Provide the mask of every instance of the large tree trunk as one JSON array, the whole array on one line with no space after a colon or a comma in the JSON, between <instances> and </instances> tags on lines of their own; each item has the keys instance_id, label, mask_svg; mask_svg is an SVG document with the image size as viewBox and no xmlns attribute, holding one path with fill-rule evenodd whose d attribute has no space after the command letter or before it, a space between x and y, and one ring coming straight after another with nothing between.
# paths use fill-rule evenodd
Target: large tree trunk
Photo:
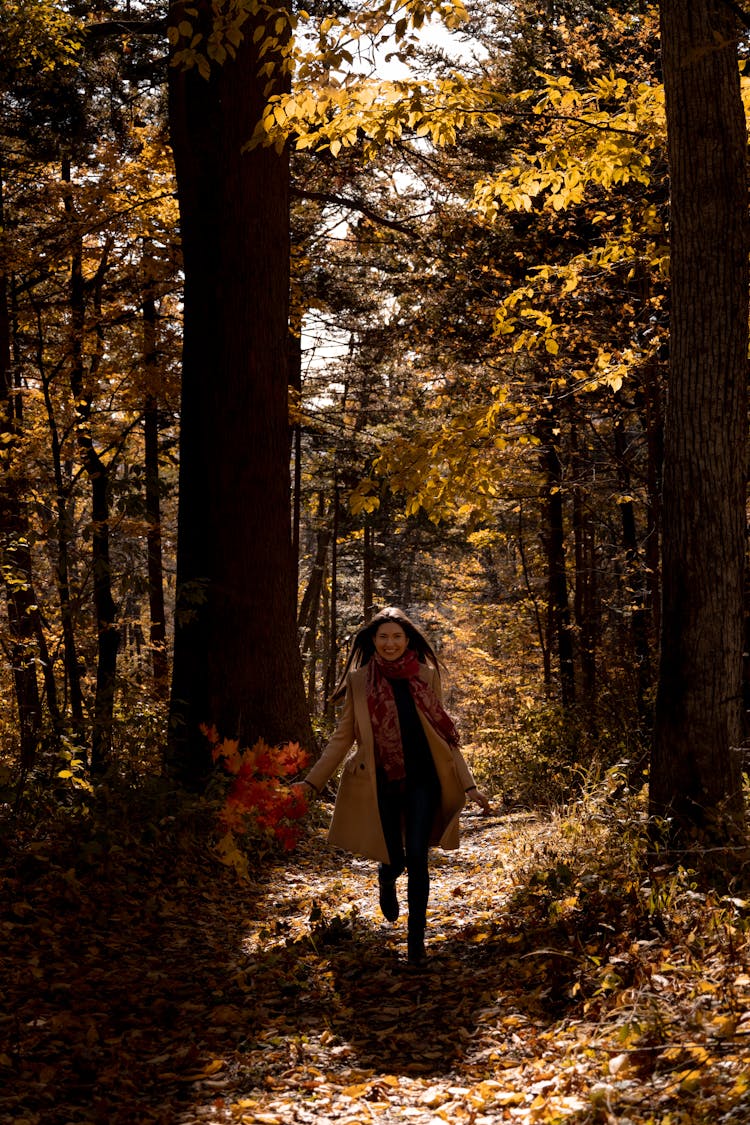
<instances>
[{"instance_id":1,"label":"large tree trunk","mask_svg":"<svg viewBox=\"0 0 750 1125\"><path fill-rule=\"evenodd\" d=\"M169 755L173 769L189 783L199 783L211 765L201 723L248 744L261 737L273 744L290 738L313 744L296 631L296 567L291 544L288 395L289 351L289 261L288 156L268 147L242 153L263 110L266 78L258 74L260 64L275 61L273 50L258 59L263 40L253 42L261 16L247 18L236 57L210 64L210 77L174 66L170 67L170 125L177 177L185 276L176 611ZM192 21L191 6L180 1L170 4L170 26ZM197 18L206 43L213 19L208 5Z\"/></svg>"},{"instance_id":2,"label":"large tree trunk","mask_svg":"<svg viewBox=\"0 0 750 1125\"><path fill-rule=\"evenodd\" d=\"M679 842L737 843L745 835L740 770L743 578L745 534L748 320L748 206L746 180L747 141L737 62L738 27L729 5L719 0L661 0L661 27L671 186L671 320L670 365L665 432L663 494L663 606L660 664L651 773L651 813L670 819L673 837Z\"/></svg>"}]
</instances>

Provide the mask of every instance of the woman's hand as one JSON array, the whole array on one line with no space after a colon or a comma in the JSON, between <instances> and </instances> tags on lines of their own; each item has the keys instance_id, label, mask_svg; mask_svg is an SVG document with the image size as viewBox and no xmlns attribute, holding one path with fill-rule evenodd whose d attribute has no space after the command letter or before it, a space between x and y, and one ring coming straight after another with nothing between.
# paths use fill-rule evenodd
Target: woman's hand
<instances>
[{"instance_id":1,"label":"woman's hand","mask_svg":"<svg viewBox=\"0 0 750 1125\"><path fill-rule=\"evenodd\" d=\"M466 795L470 800L479 805L482 810L483 815L494 815L495 811L486 796L475 786L466 791Z\"/></svg>"},{"instance_id":2,"label":"woman's hand","mask_svg":"<svg viewBox=\"0 0 750 1125\"><path fill-rule=\"evenodd\" d=\"M313 797L317 796L318 792L312 784L304 778L303 780L297 783L294 787L303 797L306 803L309 804Z\"/></svg>"}]
</instances>

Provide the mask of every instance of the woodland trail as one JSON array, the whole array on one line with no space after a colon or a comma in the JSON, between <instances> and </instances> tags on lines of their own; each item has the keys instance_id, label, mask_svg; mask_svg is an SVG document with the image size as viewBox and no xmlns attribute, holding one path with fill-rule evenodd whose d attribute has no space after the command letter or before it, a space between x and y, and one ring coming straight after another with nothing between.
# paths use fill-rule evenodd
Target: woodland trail
<instances>
[{"instance_id":1,"label":"woodland trail","mask_svg":"<svg viewBox=\"0 0 750 1125\"><path fill-rule=\"evenodd\" d=\"M484 818L468 814L460 852L432 854L433 885L428 923L429 970L416 972L405 966L405 919L391 926L378 914L375 866L330 850L318 826L295 854L273 865L261 883L244 888L209 856L173 849L93 851L88 867L35 844L16 854L2 885L13 905L0 916L0 964L5 1000L0 1026L0 1121L21 1125L214 1125L232 1122L264 1125L389 1123L494 1125L501 1122L744 1123L750 1118L750 1069L744 1044L750 1028L750 987L746 947L732 969L731 1027L727 1023L727 963L702 966L694 987L677 949L656 932L636 939L608 910L607 896L598 889L595 915L582 912L580 896L564 893L554 911L524 881L524 865L544 848L549 824L521 814ZM696 1004L703 1004L705 1020L695 1023Z\"/></svg>"}]
</instances>

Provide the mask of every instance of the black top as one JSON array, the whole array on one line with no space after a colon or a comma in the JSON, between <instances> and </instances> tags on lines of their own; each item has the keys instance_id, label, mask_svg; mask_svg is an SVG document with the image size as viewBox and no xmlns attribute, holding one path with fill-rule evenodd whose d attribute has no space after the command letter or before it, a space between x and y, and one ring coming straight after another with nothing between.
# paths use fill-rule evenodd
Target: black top
<instances>
[{"instance_id":1,"label":"black top","mask_svg":"<svg viewBox=\"0 0 750 1125\"><path fill-rule=\"evenodd\" d=\"M398 715L407 781L413 783L440 785L428 741L419 716L407 679L393 679L389 681L393 691Z\"/></svg>"}]
</instances>

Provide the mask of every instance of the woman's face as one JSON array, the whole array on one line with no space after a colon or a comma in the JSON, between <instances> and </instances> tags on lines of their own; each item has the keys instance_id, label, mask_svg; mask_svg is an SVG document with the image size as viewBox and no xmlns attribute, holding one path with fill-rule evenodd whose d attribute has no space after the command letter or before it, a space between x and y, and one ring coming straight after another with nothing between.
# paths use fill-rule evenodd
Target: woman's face
<instances>
[{"instance_id":1,"label":"woman's face","mask_svg":"<svg viewBox=\"0 0 750 1125\"><path fill-rule=\"evenodd\" d=\"M374 636L374 644L376 652L382 659L390 661L397 660L405 651L408 645L408 640L406 634L401 626L395 623L386 623L379 626Z\"/></svg>"}]
</instances>

